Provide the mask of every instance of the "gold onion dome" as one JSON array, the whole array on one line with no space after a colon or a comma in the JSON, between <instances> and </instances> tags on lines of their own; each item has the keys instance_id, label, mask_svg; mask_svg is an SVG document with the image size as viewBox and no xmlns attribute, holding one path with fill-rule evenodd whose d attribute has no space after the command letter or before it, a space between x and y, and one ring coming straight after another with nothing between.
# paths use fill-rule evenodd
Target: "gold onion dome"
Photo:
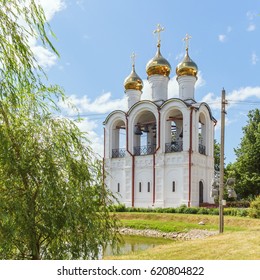
<instances>
[{"instance_id":1,"label":"gold onion dome","mask_svg":"<svg viewBox=\"0 0 260 280\"><path fill-rule=\"evenodd\" d=\"M141 91L143 87L143 83L141 78L137 75L135 71L135 67L133 63L132 68L132 70L129 76L125 79L124 84L125 90L129 90L129 89Z\"/></svg>"},{"instance_id":2,"label":"gold onion dome","mask_svg":"<svg viewBox=\"0 0 260 280\"><path fill-rule=\"evenodd\" d=\"M197 77L198 68L196 64L189 56L188 52L188 48L186 48L186 53L183 60L177 65L176 69L176 73L178 77L181 76L192 76Z\"/></svg>"},{"instance_id":3,"label":"gold onion dome","mask_svg":"<svg viewBox=\"0 0 260 280\"><path fill-rule=\"evenodd\" d=\"M146 68L146 72L148 76L155 75L161 75L166 76L168 77L170 75L171 67L170 63L161 55L160 48L160 44L158 44L157 47L157 52L155 56L147 63Z\"/></svg>"}]
</instances>

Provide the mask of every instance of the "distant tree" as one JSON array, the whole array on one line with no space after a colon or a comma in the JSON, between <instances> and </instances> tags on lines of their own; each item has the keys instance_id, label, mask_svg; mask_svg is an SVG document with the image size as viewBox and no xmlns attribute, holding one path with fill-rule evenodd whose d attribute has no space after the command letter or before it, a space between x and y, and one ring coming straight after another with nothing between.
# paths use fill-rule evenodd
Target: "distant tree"
<instances>
[{"instance_id":1,"label":"distant tree","mask_svg":"<svg viewBox=\"0 0 260 280\"><path fill-rule=\"evenodd\" d=\"M214 139L214 167L216 171L219 171L220 169L220 144L216 141L218 140Z\"/></svg>"},{"instance_id":2,"label":"distant tree","mask_svg":"<svg viewBox=\"0 0 260 280\"><path fill-rule=\"evenodd\" d=\"M81 132L74 121L54 116L58 109L55 101L66 98L59 86L46 86L42 80L46 76L36 61L28 43L31 36L42 41L43 45L56 52L47 35L48 31L44 14L42 8L33 1L0 1L0 6L0 123L0 259L94 259L98 257L102 248L109 244L116 246L118 239L118 223L116 218L109 213L108 207L113 199L112 194L103 186L101 161L96 158L90 147L86 135Z\"/></svg>"},{"instance_id":3,"label":"distant tree","mask_svg":"<svg viewBox=\"0 0 260 280\"><path fill-rule=\"evenodd\" d=\"M248 112L248 121L247 125L243 129L243 137L241 140L240 146L234 151L237 157L236 162L228 166L228 173L231 177L235 176L236 180L236 192L240 198L252 198L260 194L260 109L256 109Z\"/></svg>"}]
</instances>

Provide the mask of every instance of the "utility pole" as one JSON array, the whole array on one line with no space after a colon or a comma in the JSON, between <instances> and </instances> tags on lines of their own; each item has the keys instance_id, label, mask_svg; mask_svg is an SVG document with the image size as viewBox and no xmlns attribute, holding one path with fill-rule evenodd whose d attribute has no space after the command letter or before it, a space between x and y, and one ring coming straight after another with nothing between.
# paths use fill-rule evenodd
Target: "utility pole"
<instances>
[{"instance_id":1,"label":"utility pole","mask_svg":"<svg viewBox=\"0 0 260 280\"><path fill-rule=\"evenodd\" d=\"M219 233L223 233L224 229L224 221L223 206L223 202L224 182L224 151L225 131L225 113L226 115L225 106L227 103L226 104L225 94L225 90L224 87L222 91L221 102L221 133L220 152L220 173L219 192Z\"/></svg>"}]
</instances>

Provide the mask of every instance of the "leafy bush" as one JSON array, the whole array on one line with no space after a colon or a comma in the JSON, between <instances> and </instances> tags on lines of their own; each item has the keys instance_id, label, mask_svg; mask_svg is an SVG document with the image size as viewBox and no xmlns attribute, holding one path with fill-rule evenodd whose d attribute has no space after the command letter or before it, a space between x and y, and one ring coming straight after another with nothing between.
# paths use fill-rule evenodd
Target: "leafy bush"
<instances>
[{"instance_id":1,"label":"leafy bush","mask_svg":"<svg viewBox=\"0 0 260 280\"><path fill-rule=\"evenodd\" d=\"M176 208L176 213L185 213L185 211L187 208L187 206L186 205L182 205Z\"/></svg>"},{"instance_id":2,"label":"leafy bush","mask_svg":"<svg viewBox=\"0 0 260 280\"><path fill-rule=\"evenodd\" d=\"M228 201L227 203L227 207L234 208L249 208L250 206L250 201L246 200L240 200L238 201Z\"/></svg>"},{"instance_id":3,"label":"leafy bush","mask_svg":"<svg viewBox=\"0 0 260 280\"><path fill-rule=\"evenodd\" d=\"M253 200L250 204L249 212L249 216L252 218L260 218L260 195L258 196L257 196L255 200Z\"/></svg>"},{"instance_id":4,"label":"leafy bush","mask_svg":"<svg viewBox=\"0 0 260 280\"><path fill-rule=\"evenodd\" d=\"M183 213L188 214L197 214L200 208L198 207L190 207L188 208L189 207L185 208Z\"/></svg>"},{"instance_id":5,"label":"leafy bush","mask_svg":"<svg viewBox=\"0 0 260 280\"><path fill-rule=\"evenodd\" d=\"M211 210L203 207L199 208L199 211L196 213L201 214L207 215L208 213L209 215L209 210Z\"/></svg>"},{"instance_id":6,"label":"leafy bush","mask_svg":"<svg viewBox=\"0 0 260 280\"><path fill-rule=\"evenodd\" d=\"M174 213L191 214L214 215L219 215L219 208L207 207L187 207L186 205L182 205L176 208L171 207L165 208L151 208L131 207L127 207L123 204L118 204L120 205L116 205L110 206L110 211L113 212L131 212L154 213ZM258 206L259 208L256 208L255 204L256 205L260 205L260 203L260 202L256 202L252 203L253 207L251 210L246 208L237 208L225 207L224 210L224 215L233 216L247 217L248 216L255 218L259 218L260 217L260 206ZM257 201L260 201L259 197ZM250 211L251 215L248 215Z\"/></svg>"},{"instance_id":7,"label":"leafy bush","mask_svg":"<svg viewBox=\"0 0 260 280\"><path fill-rule=\"evenodd\" d=\"M208 209L208 214L211 215L219 215L219 208L212 208Z\"/></svg>"}]
</instances>

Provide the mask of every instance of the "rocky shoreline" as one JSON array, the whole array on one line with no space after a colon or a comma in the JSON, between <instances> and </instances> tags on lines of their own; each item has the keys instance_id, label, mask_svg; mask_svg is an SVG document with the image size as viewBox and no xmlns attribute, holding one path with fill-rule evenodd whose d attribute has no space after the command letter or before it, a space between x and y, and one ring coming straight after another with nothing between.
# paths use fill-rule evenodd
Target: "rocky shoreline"
<instances>
[{"instance_id":1,"label":"rocky shoreline","mask_svg":"<svg viewBox=\"0 0 260 280\"><path fill-rule=\"evenodd\" d=\"M168 233L155 230L147 229L143 230L127 228L121 228L119 232L123 235L135 235L149 237L164 238L178 240L189 240L202 239L218 234L218 231L211 231L203 229L193 229L187 232L170 232Z\"/></svg>"}]
</instances>

